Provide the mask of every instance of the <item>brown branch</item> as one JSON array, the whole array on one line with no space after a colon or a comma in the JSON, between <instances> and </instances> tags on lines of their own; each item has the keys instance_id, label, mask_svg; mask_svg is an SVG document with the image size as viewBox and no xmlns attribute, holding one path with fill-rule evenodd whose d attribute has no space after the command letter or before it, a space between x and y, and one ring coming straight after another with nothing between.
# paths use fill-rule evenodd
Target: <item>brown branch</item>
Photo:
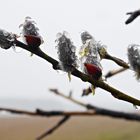
<instances>
[{"instance_id":1,"label":"brown branch","mask_svg":"<svg viewBox=\"0 0 140 140\"><path fill-rule=\"evenodd\" d=\"M68 95L68 96L65 95L61 93L56 89L50 89L50 91L57 95L58 95L70 101L87 109L87 111L68 111L46 111L38 109L34 112L22 110L19 110L7 108L0 108L0 111L6 111L12 113L22 115L37 116L48 117L59 116L63 116L65 117L61 120L53 127L38 137L37 140L40 140L47 136L51 134L61 126L72 116L91 116L98 115L111 117L116 118L129 120L134 121L140 121L140 115L138 114L132 113L128 113L116 111L105 109L94 106L90 104L86 104L79 101L75 99Z\"/></svg>"},{"instance_id":2,"label":"brown branch","mask_svg":"<svg viewBox=\"0 0 140 140\"><path fill-rule=\"evenodd\" d=\"M127 69L129 68L129 65L127 63L120 59L116 57L109 55L111 54L106 53L104 60L105 59L112 60L113 61L120 66Z\"/></svg>"},{"instance_id":3,"label":"brown branch","mask_svg":"<svg viewBox=\"0 0 140 140\"><path fill-rule=\"evenodd\" d=\"M15 45L16 43L16 46L26 50L40 57L41 58L42 58L51 64L52 64L53 68L53 69L58 70L60 70L59 65L58 66L59 62L58 61L49 56L45 53L39 48L38 49L34 49L21 42L17 40L16 39Z\"/></svg>"},{"instance_id":4,"label":"brown branch","mask_svg":"<svg viewBox=\"0 0 140 140\"><path fill-rule=\"evenodd\" d=\"M86 104L79 101L71 97L65 95L60 92L56 89L50 89L51 92L59 96L63 97L63 98L68 100L87 109L90 110L94 110L95 114L96 115L109 116L107 117L120 118L130 120L140 121L140 116L139 114L131 113L127 113L118 111L108 110L110 109L105 109L94 106L90 104Z\"/></svg>"},{"instance_id":5,"label":"brown branch","mask_svg":"<svg viewBox=\"0 0 140 140\"><path fill-rule=\"evenodd\" d=\"M86 104L75 99L71 97L67 96L60 92L56 89L50 89L50 91L56 95L63 97L63 98L68 100L83 107L88 108Z\"/></svg>"},{"instance_id":6,"label":"brown branch","mask_svg":"<svg viewBox=\"0 0 140 140\"><path fill-rule=\"evenodd\" d=\"M140 115L138 114L132 113L128 113L116 111L105 109L94 106L90 104L86 104L79 101L75 99L68 95L68 96L65 95L61 93L56 89L50 89L50 91L57 95L58 95L70 101L83 107L87 109L87 111L68 111L70 112L62 111L46 111L38 109L37 108L35 112L20 110L5 108L0 108L0 111L6 111L11 113L23 115L38 116L46 117L59 116L63 116L65 117L61 120L53 127L44 133L40 135L37 139L38 140L40 140L44 138L51 134L61 126L72 116L90 116L99 115L111 117L116 118L129 120L134 121L140 121Z\"/></svg>"},{"instance_id":7,"label":"brown branch","mask_svg":"<svg viewBox=\"0 0 140 140\"><path fill-rule=\"evenodd\" d=\"M111 117L116 118L131 120L136 121L140 121L140 116L139 114L131 113L127 113L116 111L105 109L94 106L90 104L85 104L77 100L70 97L63 95L65 94L60 93L57 91L57 93L55 93L56 91L57 90L51 90L52 92L62 97L69 100L70 101L87 109L89 110L87 111L49 111L37 109L36 110L35 112L22 110L6 108L0 108L0 111L4 111L9 112L13 114L25 115L32 116L50 117L67 116L82 116L82 117L86 116L90 116L99 115Z\"/></svg>"},{"instance_id":8,"label":"brown branch","mask_svg":"<svg viewBox=\"0 0 140 140\"><path fill-rule=\"evenodd\" d=\"M61 126L72 116L83 116L81 117L87 116L91 116L98 115L111 117L116 118L129 120L134 121L140 121L140 115L138 114L132 113L128 113L116 111L105 109L94 106L90 104L86 104L79 101L75 99L68 95L68 96L65 95L61 93L56 89L50 89L50 91L57 95L58 95L70 101L87 109L87 111L46 111L38 109L34 112L22 110L19 110L7 108L0 108L0 111L6 111L12 113L22 115L37 116L48 117L59 116L63 116L65 117L61 120L53 127L38 137L37 140L40 140L47 136L51 134Z\"/></svg>"},{"instance_id":9,"label":"brown branch","mask_svg":"<svg viewBox=\"0 0 140 140\"><path fill-rule=\"evenodd\" d=\"M39 136L36 140L40 140L44 138L45 137L46 137L51 134L61 126L67 121L70 119L70 116L64 116L55 126L45 132Z\"/></svg>"},{"instance_id":10,"label":"brown branch","mask_svg":"<svg viewBox=\"0 0 140 140\"><path fill-rule=\"evenodd\" d=\"M121 69L112 70L108 72L105 76L106 79L111 77L122 72L126 71L128 69L124 68L119 68Z\"/></svg>"},{"instance_id":11,"label":"brown branch","mask_svg":"<svg viewBox=\"0 0 140 140\"><path fill-rule=\"evenodd\" d=\"M87 87L89 88L83 89L82 94L82 96L87 96L92 93L91 87Z\"/></svg>"},{"instance_id":12,"label":"brown branch","mask_svg":"<svg viewBox=\"0 0 140 140\"><path fill-rule=\"evenodd\" d=\"M35 112L22 110L15 109L5 108L0 108L0 111L4 111L9 112L13 114L25 115L34 116L48 117L61 116L91 116L97 114L93 111L44 111L40 109L36 109L36 110Z\"/></svg>"},{"instance_id":13,"label":"brown branch","mask_svg":"<svg viewBox=\"0 0 140 140\"><path fill-rule=\"evenodd\" d=\"M116 98L120 100L126 101L135 105L136 105L140 106L140 100L139 100L127 95L124 93L110 86L104 82L100 80L98 80L98 81L87 75L74 68L72 69L74 69L72 73L70 73L76 77L80 78L82 81L92 83L90 84L97 86L95 87L99 87L109 92ZM60 69L59 64L58 66L59 62L58 61L52 58L46 54L38 48L39 49L34 49L26 45L19 41L16 41L15 44L20 47L31 52L31 53L35 54L40 57L44 59L53 65L53 67L56 71L56 69Z\"/></svg>"},{"instance_id":14,"label":"brown branch","mask_svg":"<svg viewBox=\"0 0 140 140\"><path fill-rule=\"evenodd\" d=\"M132 12L125 13L128 15L130 15L130 17L126 20L125 24L128 24L135 20L140 14L140 9Z\"/></svg>"}]
</instances>

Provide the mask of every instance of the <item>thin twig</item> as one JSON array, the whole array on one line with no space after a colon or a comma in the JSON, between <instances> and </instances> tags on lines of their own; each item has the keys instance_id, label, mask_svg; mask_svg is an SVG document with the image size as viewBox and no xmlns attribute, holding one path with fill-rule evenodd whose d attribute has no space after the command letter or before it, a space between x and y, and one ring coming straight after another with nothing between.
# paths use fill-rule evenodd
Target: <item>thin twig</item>
<instances>
[{"instance_id":1,"label":"thin twig","mask_svg":"<svg viewBox=\"0 0 140 140\"><path fill-rule=\"evenodd\" d=\"M126 20L125 24L128 24L135 20L140 14L140 9L132 12L125 13L128 15L130 15L130 17Z\"/></svg>"},{"instance_id":2,"label":"thin twig","mask_svg":"<svg viewBox=\"0 0 140 140\"><path fill-rule=\"evenodd\" d=\"M67 116L83 116L81 117L88 116L93 116L98 115L111 117L116 118L131 120L136 121L140 121L140 115L135 113L128 113L116 111L105 109L94 106L90 104L86 104L79 101L75 99L71 98L70 98L66 96L61 93L59 94L56 95L58 95L64 98L69 100L74 103L79 105L89 110L85 111L49 111L37 109L35 112L22 110L6 108L0 108L0 111L4 111L9 112L14 114L25 115L33 116L50 117ZM52 91L54 90L51 90L53 93L57 94L55 92L57 90Z\"/></svg>"},{"instance_id":3,"label":"thin twig","mask_svg":"<svg viewBox=\"0 0 140 140\"><path fill-rule=\"evenodd\" d=\"M130 120L140 121L140 115L138 114L132 113L128 113L117 111L115 111L107 109L100 108L90 104L86 104L79 101L71 97L69 97L63 94L56 89L50 89L51 92L68 100L76 104L86 108L86 109L91 110L91 109L94 110L95 114L98 115L107 116L115 118L120 118Z\"/></svg>"},{"instance_id":4,"label":"thin twig","mask_svg":"<svg viewBox=\"0 0 140 140\"><path fill-rule=\"evenodd\" d=\"M98 80L98 81L87 75L74 68L72 69L74 69L72 73L71 74L81 79L82 81L92 83L90 84L97 86L95 87L99 87L109 92L116 98L120 100L126 101L135 105L136 105L140 106L140 100L134 98L114 88L110 86L104 82L100 80ZM53 65L53 67L56 71L56 69L60 69L59 64L58 66L59 62L58 61L52 58L39 49L40 48L36 49L30 48L30 47L26 45L19 41L15 41L16 45L31 52L31 53L35 54L40 57L44 59Z\"/></svg>"},{"instance_id":5,"label":"thin twig","mask_svg":"<svg viewBox=\"0 0 140 140\"><path fill-rule=\"evenodd\" d=\"M89 88L83 89L82 96L87 96L92 93L91 87L87 87Z\"/></svg>"},{"instance_id":6,"label":"thin twig","mask_svg":"<svg viewBox=\"0 0 140 140\"><path fill-rule=\"evenodd\" d=\"M127 69L129 68L129 65L125 62L122 60L116 57L112 56L111 55L107 53L105 56L105 59L112 60L113 61L120 66Z\"/></svg>"},{"instance_id":7,"label":"thin twig","mask_svg":"<svg viewBox=\"0 0 140 140\"><path fill-rule=\"evenodd\" d=\"M64 116L55 126L45 132L39 136L36 140L40 140L44 138L45 137L46 137L51 134L61 126L67 121L70 119L70 116Z\"/></svg>"},{"instance_id":8,"label":"thin twig","mask_svg":"<svg viewBox=\"0 0 140 140\"><path fill-rule=\"evenodd\" d=\"M72 102L81 106L86 107L85 103L79 101L71 97L67 96L60 92L56 89L50 89L50 91L56 95L58 95L64 98L65 99L70 100Z\"/></svg>"},{"instance_id":9,"label":"thin twig","mask_svg":"<svg viewBox=\"0 0 140 140\"><path fill-rule=\"evenodd\" d=\"M45 111L40 109L36 109L36 110L35 112L22 110L15 109L5 108L0 108L0 111L4 111L9 112L13 114L25 115L34 116L48 117L61 116L91 116L97 114L93 111Z\"/></svg>"},{"instance_id":10,"label":"thin twig","mask_svg":"<svg viewBox=\"0 0 140 140\"><path fill-rule=\"evenodd\" d=\"M122 72L126 71L128 69L124 68L119 68L121 69L112 70L108 72L105 76L106 79L111 77Z\"/></svg>"}]
</instances>

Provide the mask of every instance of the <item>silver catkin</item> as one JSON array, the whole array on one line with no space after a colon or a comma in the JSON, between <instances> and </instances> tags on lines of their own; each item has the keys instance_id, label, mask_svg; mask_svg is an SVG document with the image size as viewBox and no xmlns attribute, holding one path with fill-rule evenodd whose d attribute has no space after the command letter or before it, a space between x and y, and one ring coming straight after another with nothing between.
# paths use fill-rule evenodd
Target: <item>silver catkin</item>
<instances>
[{"instance_id":1,"label":"silver catkin","mask_svg":"<svg viewBox=\"0 0 140 140\"><path fill-rule=\"evenodd\" d=\"M8 49L13 46L15 45L14 42L16 38L16 35L8 32L4 30L0 29L0 47L4 49Z\"/></svg>"},{"instance_id":2,"label":"silver catkin","mask_svg":"<svg viewBox=\"0 0 140 140\"><path fill-rule=\"evenodd\" d=\"M58 33L57 36L57 41L56 39L57 44L56 49L57 47L57 52L60 63L60 67L61 67L63 71L70 72L74 71L73 70L73 67L77 67L77 57L75 51L76 53L76 48L73 44L69 37L68 37L66 32L65 31L62 33Z\"/></svg>"},{"instance_id":3,"label":"silver catkin","mask_svg":"<svg viewBox=\"0 0 140 140\"><path fill-rule=\"evenodd\" d=\"M43 44L43 40L39 33L39 29L36 25L35 21L31 19L33 18L29 17L26 17L24 23L19 26L22 30L21 29L21 34L23 38L23 41L26 43L24 36L26 35L30 35L39 37L41 40Z\"/></svg>"},{"instance_id":4,"label":"silver catkin","mask_svg":"<svg viewBox=\"0 0 140 140\"><path fill-rule=\"evenodd\" d=\"M131 67L135 72L137 80L139 80L140 78L140 45L134 44L132 44L128 46L127 53L129 62Z\"/></svg>"},{"instance_id":5,"label":"silver catkin","mask_svg":"<svg viewBox=\"0 0 140 140\"><path fill-rule=\"evenodd\" d=\"M83 72L87 73L86 69L85 68L84 63L94 64L95 65L102 69L101 62L100 64L101 58L99 52L98 53L99 48L98 48L99 46L93 37L86 31L82 33L81 32L81 36L82 44L83 44L80 49L79 54L81 54L80 59L79 57L81 64L81 68Z\"/></svg>"}]
</instances>

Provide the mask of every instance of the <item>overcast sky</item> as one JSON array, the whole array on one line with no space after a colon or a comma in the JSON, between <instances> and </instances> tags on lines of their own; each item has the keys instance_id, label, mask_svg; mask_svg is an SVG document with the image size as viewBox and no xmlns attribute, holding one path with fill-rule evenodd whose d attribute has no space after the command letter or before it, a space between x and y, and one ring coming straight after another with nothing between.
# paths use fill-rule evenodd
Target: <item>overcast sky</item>
<instances>
[{"instance_id":1,"label":"overcast sky","mask_svg":"<svg viewBox=\"0 0 140 140\"><path fill-rule=\"evenodd\" d=\"M78 50L81 45L80 32L84 30L88 31L93 35L95 39L100 41L107 46L108 52L127 61L127 46L132 43L140 44L139 36L140 30L139 32L140 18L136 19L132 24L126 26L124 23L127 18L126 12L137 10L140 3L138 0L102 0L41 0L35 0L5 0L1 1L0 16L1 20L0 24L0 28L4 29L11 32L19 34L20 30L18 26L23 22L25 17L28 16L32 17L36 22L42 36L45 42L42 46L42 49L48 54L57 59L55 45L56 34L65 30L69 32L72 39ZM66 108L71 106L57 96L54 96L48 92L48 88L57 88L67 95L71 89L73 92L73 96L85 102L92 103L99 106L116 109L134 110L133 106L125 102L116 100L106 91L99 89L96 90L96 96L91 95L81 99L81 91L89 85L88 83L84 83L80 80L74 77L73 76L70 84L66 74L61 72L54 71L49 63L47 63L42 59L36 56L30 57L30 53L23 50L19 53L14 52L12 49L6 50L0 49L0 100L4 100L0 104L2 106L9 106L9 100L17 99L16 104L18 108L21 104L20 100L24 100L26 102L22 102L23 106L32 106L30 100L34 100L37 103L33 106L35 107L39 106L40 100L45 100L50 106L51 102L54 106L56 102L58 108L59 103ZM140 90L139 82L136 82L133 71L127 71L109 79L107 82L111 85L135 97L140 98L139 90ZM104 75L108 70L118 68L117 65L110 61L102 60L103 71Z\"/></svg>"}]
</instances>

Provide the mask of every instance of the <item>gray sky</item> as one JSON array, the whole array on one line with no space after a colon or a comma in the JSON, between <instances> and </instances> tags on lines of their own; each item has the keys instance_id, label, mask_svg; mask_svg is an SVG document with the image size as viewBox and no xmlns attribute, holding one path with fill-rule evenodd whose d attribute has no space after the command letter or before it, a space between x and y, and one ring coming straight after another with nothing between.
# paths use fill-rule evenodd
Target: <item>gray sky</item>
<instances>
[{"instance_id":1,"label":"gray sky","mask_svg":"<svg viewBox=\"0 0 140 140\"><path fill-rule=\"evenodd\" d=\"M5 0L1 1L0 16L1 17L0 28L19 34L21 30L17 27L24 21L25 16L31 16L36 22L42 36L45 42L42 46L42 49L51 56L57 59L55 44L56 34L65 30L69 32L72 39L78 50L81 45L80 34L81 31L86 30L90 32L95 38L97 40L108 46L108 51L113 55L121 58L127 61L127 46L132 43L136 43L140 44L139 35L140 18L136 19L132 24L126 26L124 23L127 17L124 13L138 9L140 2L137 0L113 0L107 0L103 1L99 0L51 0L26 0L22 1L16 0ZM27 107L33 105L29 102L26 104L28 100L33 100L37 103L33 106L35 107L39 106L38 101L43 99L44 100L49 101L49 104L61 103L61 106L70 107L70 105L63 100L55 96L51 95L48 91L49 88L57 88L61 91L67 94L72 89L76 98L85 102L89 102L99 106L116 109L134 110L132 105L115 99L108 93L98 88L95 96L89 96L81 99L81 91L89 85L88 83L84 83L80 80L74 77L73 76L70 84L68 80L67 74L55 71L52 69L50 64L41 59L36 56L30 57L29 53L23 50L19 53L15 53L12 49L6 51L0 48L0 63L1 67L0 74L0 100L6 99L0 104L0 106L9 106L9 100L17 99L16 106L18 107L22 104L18 101L22 100L26 101L22 103L24 107L25 103ZM139 83L135 80L133 71L128 71L107 80L109 84L135 97L140 98L139 89ZM112 62L103 60L102 62L103 68L104 75L108 70L118 68L118 66Z\"/></svg>"}]
</instances>

